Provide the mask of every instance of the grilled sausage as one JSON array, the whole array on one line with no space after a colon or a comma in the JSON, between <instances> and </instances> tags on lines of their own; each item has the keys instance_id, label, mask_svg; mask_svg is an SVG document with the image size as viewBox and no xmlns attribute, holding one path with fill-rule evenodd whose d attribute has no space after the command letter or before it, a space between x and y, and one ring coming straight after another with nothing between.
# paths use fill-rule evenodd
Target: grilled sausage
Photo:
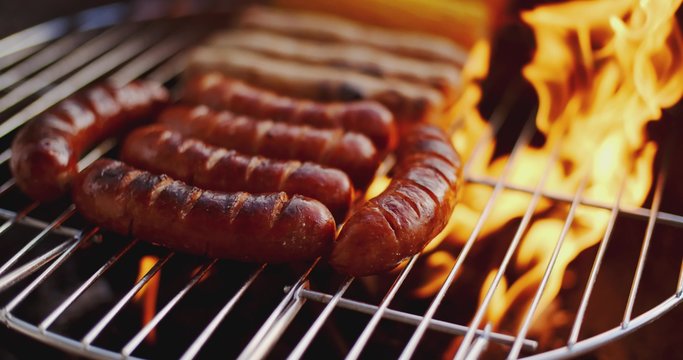
<instances>
[{"instance_id":1,"label":"grilled sausage","mask_svg":"<svg viewBox=\"0 0 683 360\"><path fill-rule=\"evenodd\" d=\"M249 85L241 81L226 77L219 73L213 72L189 77L184 88L183 99L189 102L207 105L215 109L224 110L259 118L265 118L295 124L303 124L321 128L341 128L366 135L371 139L379 151L390 151L395 147L397 136L392 114L382 105L373 101L361 101L346 103L321 103L279 95L270 91Z\"/></svg>"},{"instance_id":2,"label":"grilled sausage","mask_svg":"<svg viewBox=\"0 0 683 360\"><path fill-rule=\"evenodd\" d=\"M290 60L276 59L248 50L232 48L199 47L191 53L188 65L190 73L213 71L219 71L228 76L249 82L262 87L297 97L321 101L341 101L374 100L384 105L391 111L398 122L415 122L432 119L440 115L447 105L446 100L440 92L428 86L396 79L380 79L353 71L325 66L306 64Z\"/></svg>"},{"instance_id":3,"label":"grilled sausage","mask_svg":"<svg viewBox=\"0 0 683 360\"><path fill-rule=\"evenodd\" d=\"M240 20L242 26L252 28L258 28L314 40L329 42L342 42L362 44L390 51L395 53L420 59L445 62L463 62L466 57L465 51L446 38L432 34L399 30L394 30L363 24L342 18L320 13L279 9L271 7L252 6L244 12Z\"/></svg>"},{"instance_id":4,"label":"grilled sausage","mask_svg":"<svg viewBox=\"0 0 683 360\"><path fill-rule=\"evenodd\" d=\"M391 53L384 50L360 44L323 42L300 39L255 29L243 29L226 31L215 34L207 42L208 46L219 47L240 48L262 53L279 58L292 59L300 62L352 69L372 76L384 78L395 78L428 85L440 91L448 97L452 97L459 85L460 79L460 70L453 64L421 60Z\"/></svg>"},{"instance_id":5,"label":"grilled sausage","mask_svg":"<svg viewBox=\"0 0 683 360\"><path fill-rule=\"evenodd\" d=\"M227 111L215 112L204 106L191 107L181 106L174 106L163 111L159 118L160 122L188 137L197 138L215 146L233 149L246 154L260 155L277 159L293 159L303 161L311 161L342 170L348 174L356 187L364 188L372 178L380 162L379 156L372 142L362 134L346 132L340 129L321 129L278 122L256 120L243 116L237 116Z\"/></svg>"},{"instance_id":6,"label":"grilled sausage","mask_svg":"<svg viewBox=\"0 0 683 360\"><path fill-rule=\"evenodd\" d=\"M83 151L107 137L112 136L144 120L152 118L168 100L168 93L159 83L137 81L118 87L107 83L98 85L80 92L62 101L40 116L34 119L20 130L12 144L11 170L20 189L34 199L41 201L54 200L66 191L71 180L77 171L77 163Z\"/></svg>"},{"instance_id":7,"label":"grilled sausage","mask_svg":"<svg viewBox=\"0 0 683 360\"><path fill-rule=\"evenodd\" d=\"M318 201L297 195L290 197L283 192L255 195L243 192L222 193L199 189L174 180L165 175L154 175L148 172L140 171L114 160L102 159L95 162L75 177L72 192L75 205L84 217L110 230L142 239L175 250L212 257L254 262L281 262L311 259L326 253L334 236L335 224L330 212Z\"/></svg>"},{"instance_id":8,"label":"grilled sausage","mask_svg":"<svg viewBox=\"0 0 683 360\"><path fill-rule=\"evenodd\" d=\"M421 251L427 243L445 227L451 215L456 202L461 182L461 167L459 157L446 135L439 129L433 126L424 124L415 126L403 136L397 152L397 163L392 181L386 190L360 207L349 219L343 227L331 253L330 263L339 272L356 276L368 275L392 269L404 259Z\"/></svg>"},{"instance_id":9,"label":"grilled sausage","mask_svg":"<svg viewBox=\"0 0 683 360\"><path fill-rule=\"evenodd\" d=\"M201 188L224 192L245 191L255 193L284 192L291 196L297 194L313 198L326 205L338 221L342 221L348 211L353 195L353 187L347 175L339 170L325 167L309 162L274 160L256 156L243 155L235 151L211 146L199 140L186 138L161 124L155 124L133 131L126 139L122 148L121 159L130 165L156 173L164 173L176 179Z\"/></svg>"}]
</instances>

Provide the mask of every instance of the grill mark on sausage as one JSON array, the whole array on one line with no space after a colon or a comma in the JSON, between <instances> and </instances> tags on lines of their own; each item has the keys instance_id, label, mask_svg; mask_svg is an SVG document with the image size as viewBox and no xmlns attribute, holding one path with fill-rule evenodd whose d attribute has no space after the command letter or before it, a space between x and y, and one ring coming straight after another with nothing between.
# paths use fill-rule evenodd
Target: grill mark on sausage
<instances>
[{"instance_id":1,"label":"grill mark on sausage","mask_svg":"<svg viewBox=\"0 0 683 360\"><path fill-rule=\"evenodd\" d=\"M238 216L245 203L248 199L248 193L244 192L235 193L234 199L234 203L229 207L228 212L228 221L231 225Z\"/></svg>"}]
</instances>

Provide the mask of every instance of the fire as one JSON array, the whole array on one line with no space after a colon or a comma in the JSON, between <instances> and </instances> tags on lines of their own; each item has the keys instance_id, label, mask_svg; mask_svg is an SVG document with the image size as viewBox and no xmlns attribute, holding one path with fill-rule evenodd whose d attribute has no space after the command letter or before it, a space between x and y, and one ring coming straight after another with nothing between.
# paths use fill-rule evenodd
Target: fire
<instances>
[{"instance_id":1,"label":"fire","mask_svg":"<svg viewBox=\"0 0 683 360\"><path fill-rule=\"evenodd\" d=\"M662 118L662 109L675 105L683 95L683 41L675 14L682 0L606 0L592 2L580 1L540 6L522 14L522 18L534 31L537 48L531 63L524 68L523 74L536 90L539 101L535 126L547 139L541 147L524 146L511 161L510 155L493 159L495 140L490 138L471 159L477 141L491 129L476 109L482 94L478 82L486 76L488 49L487 43L480 43L472 53L465 71L466 85L460 101L446 119L456 119L453 142L464 158L471 162L468 174L476 178L499 179L508 162L513 161L506 178L508 184L533 190L545 176L542 191L572 195L581 189L583 198L613 205L623 183L622 205L642 205L653 182L652 168L658 145L646 136L645 127L648 122ZM489 291L498 269L492 270L482 285L480 301L491 291L485 319L494 325L504 323L517 327L520 319L509 319L525 313L538 287L567 219L571 204L541 198L508 269L501 269L507 276L512 271L516 276L503 278ZM609 217L609 211L578 205L535 315L541 314L553 301L561 289L567 267L582 251L597 244L603 236ZM470 236L493 190L490 185L467 184L451 221L448 241L462 245ZM506 189L498 197L477 238L484 238L524 215L531 200L531 194ZM443 281L443 273L451 268L443 265L444 254L436 251L425 260L433 274L431 279ZM428 282L414 293L418 296L430 296L439 288Z\"/></svg>"},{"instance_id":2,"label":"fire","mask_svg":"<svg viewBox=\"0 0 683 360\"><path fill-rule=\"evenodd\" d=\"M142 326L143 326L153 319L156 313L157 300L160 277L160 272L158 272L134 295L134 302L142 304ZM148 255L141 258L139 265L139 273L136 281L138 281L160 260L154 256ZM154 328L145 339L153 343L156 339L156 332Z\"/></svg>"}]
</instances>

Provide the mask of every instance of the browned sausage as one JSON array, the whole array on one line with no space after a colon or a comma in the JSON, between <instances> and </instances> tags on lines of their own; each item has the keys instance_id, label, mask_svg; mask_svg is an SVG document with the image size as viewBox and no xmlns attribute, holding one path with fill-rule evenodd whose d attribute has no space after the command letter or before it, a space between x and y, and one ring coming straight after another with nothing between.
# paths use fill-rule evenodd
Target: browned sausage
<instances>
[{"instance_id":1,"label":"browned sausage","mask_svg":"<svg viewBox=\"0 0 683 360\"><path fill-rule=\"evenodd\" d=\"M244 116L237 116L227 111L215 112L204 106L191 107L183 106L175 106L165 110L159 117L160 122L188 137L194 137L213 145L236 150L248 154L261 155L277 159L294 159L302 161L310 161L339 169L347 173L356 186L361 188L366 186L372 178L380 162L380 158L372 142L364 135L351 132L345 132L341 129L321 129L278 122L257 120Z\"/></svg>"},{"instance_id":2,"label":"browned sausage","mask_svg":"<svg viewBox=\"0 0 683 360\"><path fill-rule=\"evenodd\" d=\"M243 192L222 193L199 189L174 180L165 175L154 175L148 172L140 171L114 160L104 159L95 162L75 177L72 193L74 202L84 217L110 230L142 239L175 250L212 257L257 262L281 262L311 259L326 253L335 234L335 223L328 209L318 201L297 195L290 197L283 192L255 195Z\"/></svg>"},{"instance_id":3,"label":"browned sausage","mask_svg":"<svg viewBox=\"0 0 683 360\"><path fill-rule=\"evenodd\" d=\"M391 151L395 146L397 138L395 126L391 112L379 103L372 101L359 101L347 103L322 103L283 96L222 75L216 72L189 76L184 88L183 99L193 103L204 104L216 109L229 111L259 118L264 118L296 124L305 124L320 128L335 128L339 127L368 136L376 146L379 151Z\"/></svg>"},{"instance_id":4,"label":"browned sausage","mask_svg":"<svg viewBox=\"0 0 683 360\"><path fill-rule=\"evenodd\" d=\"M318 64L341 68L347 68L380 78L396 78L428 85L440 91L449 97L453 96L460 83L460 72L457 66L453 64L416 59L357 43L343 43L325 42L308 40L256 29L232 29L214 34L207 42L208 46L228 48L241 48L255 51L279 58L292 59L303 63Z\"/></svg>"},{"instance_id":5,"label":"browned sausage","mask_svg":"<svg viewBox=\"0 0 683 360\"><path fill-rule=\"evenodd\" d=\"M36 200L43 201L54 200L66 191L71 180L77 171L77 163L83 151L107 137L112 136L144 120L152 118L168 100L168 92L159 83L136 81L120 87L106 83L98 85L80 92L62 101L40 116L34 119L19 131L12 144L11 170L18 185L27 194Z\"/></svg>"},{"instance_id":6,"label":"browned sausage","mask_svg":"<svg viewBox=\"0 0 683 360\"><path fill-rule=\"evenodd\" d=\"M240 20L242 26L262 29L325 42L357 43L382 49L414 58L445 62L463 62L466 58L466 52L449 39L434 34L384 28L365 24L319 12L299 11L272 7L252 6L244 12Z\"/></svg>"},{"instance_id":7,"label":"browned sausage","mask_svg":"<svg viewBox=\"0 0 683 360\"><path fill-rule=\"evenodd\" d=\"M343 220L347 213L353 196L353 187L347 175L340 170L323 167L317 164L292 160L274 160L256 156L243 155L235 151L211 146L199 140L187 138L161 124L156 124L135 130L126 139L123 145L121 155L122 160L133 166L156 173L164 173L174 178L205 189L224 192L245 191L255 193L263 193L283 191L291 196L297 194L313 198L326 205L338 221Z\"/></svg>"},{"instance_id":8,"label":"browned sausage","mask_svg":"<svg viewBox=\"0 0 683 360\"><path fill-rule=\"evenodd\" d=\"M188 70L189 74L213 71L218 71L226 75L290 96L321 101L341 101L374 100L387 107L393 114L397 122L415 122L437 120L450 104L441 92L425 85L393 78L383 79L363 74L356 71L320 65L307 64L287 59L275 58L253 51L235 48L225 49L210 47L198 47L191 54L188 61Z\"/></svg>"},{"instance_id":9,"label":"browned sausage","mask_svg":"<svg viewBox=\"0 0 683 360\"><path fill-rule=\"evenodd\" d=\"M339 272L356 276L368 275L392 269L404 259L421 251L427 243L445 227L453 211L461 183L461 166L459 157L446 135L438 128L427 124L414 126L406 132L399 145L396 166L393 179L385 191L359 208L344 225L331 253L330 263Z\"/></svg>"}]
</instances>

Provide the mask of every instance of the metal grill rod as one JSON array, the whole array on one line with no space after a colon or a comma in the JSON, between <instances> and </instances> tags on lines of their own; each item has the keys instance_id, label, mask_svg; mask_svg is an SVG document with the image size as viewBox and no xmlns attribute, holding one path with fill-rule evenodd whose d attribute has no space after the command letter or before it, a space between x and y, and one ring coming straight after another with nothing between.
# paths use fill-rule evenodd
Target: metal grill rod
<instances>
[{"instance_id":1,"label":"metal grill rod","mask_svg":"<svg viewBox=\"0 0 683 360\"><path fill-rule=\"evenodd\" d=\"M475 360L479 359L481 354L485 351L488 345L492 326L489 322L484 329L483 335L478 336L475 341L467 355L465 360Z\"/></svg>"},{"instance_id":2,"label":"metal grill rod","mask_svg":"<svg viewBox=\"0 0 683 360\"><path fill-rule=\"evenodd\" d=\"M151 269L139 280L135 284L106 314L106 315L101 318L82 339L81 342L86 349L89 346L119 312L145 284L149 282L174 254L174 252L170 252L161 259L157 261Z\"/></svg>"},{"instance_id":3,"label":"metal grill rod","mask_svg":"<svg viewBox=\"0 0 683 360\"><path fill-rule=\"evenodd\" d=\"M115 45L121 42L137 28L137 25L131 25L109 29L79 46L75 51L65 57L60 59L41 71L27 79L21 79L21 84L13 89L0 99L0 112L6 111L31 95L40 92L52 84L57 80L91 61L101 55L105 53ZM23 121L12 127L4 124L0 124L0 136L3 137L23 123ZM36 114L24 116L28 118L35 116ZM35 113L40 113L42 110Z\"/></svg>"},{"instance_id":4,"label":"metal grill rod","mask_svg":"<svg viewBox=\"0 0 683 360\"><path fill-rule=\"evenodd\" d=\"M263 352L258 348L263 346L262 343L268 332L272 329L274 324L282 315L286 307L292 300L305 283L306 279L320 260L320 258L316 258L305 272L304 271L295 284L291 287L289 292L285 296L250 341L239 356L237 360L245 360L253 358L256 352Z\"/></svg>"},{"instance_id":5,"label":"metal grill rod","mask_svg":"<svg viewBox=\"0 0 683 360\"><path fill-rule=\"evenodd\" d=\"M155 315L121 350L121 355L128 358L130 355L158 324L193 287L203 278L216 263L218 259L212 259L203 265L191 279L185 287L180 291L158 312Z\"/></svg>"},{"instance_id":6,"label":"metal grill rod","mask_svg":"<svg viewBox=\"0 0 683 360\"><path fill-rule=\"evenodd\" d=\"M262 264L246 281L217 314L189 347L180 359L185 360L193 359L223 320L232 309L238 301L263 271L266 268L267 264Z\"/></svg>"},{"instance_id":7,"label":"metal grill rod","mask_svg":"<svg viewBox=\"0 0 683 360\"><path fill-rule=\"evenodd\" d=\"M570 230L574 220L577 208L585 190L591 172L592 164L590 160L586 166L586 170L585 174L582 178L573 200L563 227L554 248L531 304L527 311L521 326L517 334L516 339L508 355L508 358L517 358L521 349L522 342L525 338L534 316L540 303L541 298L545 290L551 274L554 268L564 242Z\"/></svg>"},{"instance_id":8,"label":"metal grill rod","mask_svg":"<svg viewBox=\"0 0 683 360\"><path fill-rule=\"evenodd\" d=\"M39 24L1 39L0 40L0 59L17 52L42 44L60 37L66 34L71 29L71 24L75 19L78 24L77 30L83 31L84 30L106 27L120 23L123 19L128 9L127 5L120 3L114 3L82 11L70 17L62 17Z\"/></svg>"},{"instance_id":9,"label":"metal grill rod","mask_svg":"<svg viewBox=\"0 0 683 360\"><path fill-rule=\"evenodd\" d=\"M89 240L97 231L97 227L94 230L89 232L85 235L80 237L64 252L58 258L24 289L7 304L4 308L0 309L0 314L6 318L17 305L27 296L50 275L64 262L70 257L81 244Z\"/></svg>"},{"instance_id":10,"label":"metal grill rod","mask_svg":"<svg viewBox=\"0 0 683 360\"><path fill-rule=\"evenodd\" d=\"M313 339L327 319L334 309L346 291L353 281L355 277L347 277L334 295L330 300L302 338L288 357L288 359L292 360L301 358Z\"/></svg>"},{"instance_id":11,"label":"metal grill rod","mask_svg":"<svg viewBox=\"0 0 683 360\"><path fill-rule=\"evenodd\" d=\"M38 325L38 329L42 332L46 331L53 322L87 289L97 280L114 264L135 245L136 245L139 240L135 239L128 243L125 247L112 257L96 271L61 303Z\"/></svg>"},{"instance_id":12,"label":"metal grill rod","mask_svg":"<svg viewBox=\"0 0 683 360\"><path fill-rule=\"evenodd\" d=\"M621 205L620 213L629 217L639 219L649 219L651 215L650 209L625 205ZM683 216L661 211L659 211L655 218L663 224L679 227L683 227ZM545 198L551 200L570 204L572 201L572 197L545 190L540 193ZM465 180L471 183L475 183L484 185L493 186L497 183L496 179L483 176L470 176L465 176ZM582 205L608 210L612 210L613 204L605 203L583 198L580 203ZM531 194L534 192L533 188L509 183L504 183L505 189Z\"/></svg>"},{"instance_id":13,"label":"metal grill rod","mask_svg":"<svg viewBox=\"0 0 683 360\"><path fill-rule=\"evenodd\" d=\"M485 222L493 210L493 206L496 200L503 190L503 182L509 174L515 161L523 147L527 146L533 133L534 125L532 115L526 122L523 129L514 146L500 177L498 184L494 187L490 196L473 230L458 256L456 262L451 269L446 279L430 304L422 320L401 353L400 360L408 360L415 351L422 337L426 331L428 323L431 321L446 294L447 289L450 287L463 264L483 227ZM469 329L477 330L476 326Z\"/></svg>"},{"instance_id":14,"label":"metal grill rod","mask_svg":"<svg viewBox=\"0 0 683 360\"><path fill-rule=\"evenodd\" d=\"M407 265L401 271L399 277L395 280L382 300L379 307L372 317L355 343L347 355L345 359L357 359L360 355L370 337L379 323L387 309L390 303L393 299L401 286L414 266L420 254L418 254L412 257Z\"/></svg>"},{"instance_id":15,"label":"metal grill rod","mask_svg":"<svg viewBox=\"0 0 683 360\"><path fill-rule=\"evenodd\" d=\"M642 246L632 284L629 294L625 311L622 323L622 327L628 327L631 317L645 264L654 229L656 222L656 215L659 210L661 203L663 190L668 174L667 170L670 157L670 152L672 141L668 141L668 145L665 150L664 159L659 172L651 208L651 215L648 221L645 236L643 240Z\"/></svg>"},{"instance_id":16,"label":"metal grill rod","mask_svg":"<svg viewBox=\"0 0 683 360\"><path fill-rule=\"evenodd\" d=\"M27 277L32 274L43 266L51 261L65 251L70 245L79 240L75 239L69 239L65 241L53 248L31 260L11 272L0 278L0 291L2 291Z\"/></svg>"},{"instance_id":17,"label":"metal grill rod","mask_svg":"<svg viewBox=\"0 0 683 360\"><path fill-rule=\"evenodd\" d=\"M466 326L440 320L432 319L428 324L428 328L437 331L454 335L464 335L469 328ZM382 318L411 325L419 325L424 317L417 315L388 308L383 314ZM374 315L378 310L377 306L344 298L341 298L338 305L339 307L371 315ZM327 303L332 299L331 295L308 289L301 289L299 295L307 299L323 303ZM514 336L491 332L490 339L496 343L511 345L514 341ZM539 345L536 341L528 339L524 339L523 346L525 350L533 350ZM479 329L474 330L478 336L483 336L484 332Z\"/></svg>"},{"instance_id":18,"label":"metal grill rod","mask_svg":"<svg viewBox=\"0 0 683 360\"><path fill-rule=\"evenodd\" d=\"M493 297L495 291L503 277L511 259L519 244L535 212L535 210L541 198L541 191L550 175L550 171L557 160L561 146L562 141L560 139L553 147L540 179L537 185L524 215L521 220L517 230L497 271L492 283L489 287L485 296L478 308L469 330L465 336L456 354L455 358L459 360L465 356L472 341L474 336L473 329L478 327L484 316L485 312Z\"/></svg>"},{"instance_id":19,"label":"metal grill rod","mask_svg":"<svg viewBox=\"0 0 683 360\"><path fill-rule=\"evenodd\" d=\"M70 205L67 209L44 229L38 234L34 237L25 245L17 252L6 262L0 267L0 274L2 274L6 271L20 258L31 249L51 231L55 228L59 226L65 221L69 219L75 212L75 205Z\"/></svg>"},{"instance_id":20,"label":"metal grill rod","mask_svg":"<svg viewBox=\"0 0 683 360\"><path fill-rule=\"evenodd\" d=\"M81 45L91 34L78 32L66 36L49 45L26 60L4 73L0 74L0 92L26 78L40 69L52 63L54 59L61 58Z\"/></svg>"},{"instance_id":21,"label":"metal grill rod","mask_svg":"<svg viewBox=\"0 0 683 360\"><path fill-rule=\"evenodd\" d=\"M0 137L3 137L32 118L43 112L53 105L69 96L78 90L84 87L129 59L159 40L163 32L167 31L168 25L161 27L154 27L142 34L122 43L102 56L87 65L70 77L68 81L59 83L37 100L24 108L19 112L4 122L0 126Z\"/></svg>"},{"instance_id":22,"label":"metal grill rod","mask_svg":"<svg viewBox=\"0 0 683 360\"><path fill-rule=\"evenodd\" d=\"M624 174L623 178L612 209L607 227L594 261L591 270L573 325L567 345L569 348L577 342L579 334L583 321L588 303L592 294L593 289L605 255L609 241L618 217L621 201L626 187L627 176Z\"/></svg>"}]
</instances>

